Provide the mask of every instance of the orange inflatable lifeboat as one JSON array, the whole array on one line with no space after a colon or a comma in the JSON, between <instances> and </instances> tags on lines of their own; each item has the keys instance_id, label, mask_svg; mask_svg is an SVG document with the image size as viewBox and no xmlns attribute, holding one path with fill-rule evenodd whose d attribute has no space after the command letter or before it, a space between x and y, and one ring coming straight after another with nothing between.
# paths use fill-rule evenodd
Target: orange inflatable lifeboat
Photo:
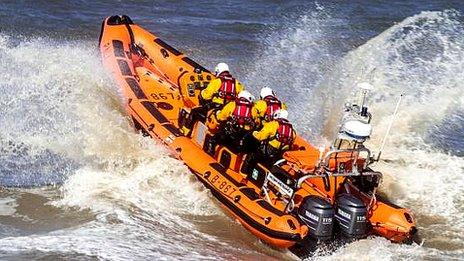
<instances>
[{"instance_id":1,"label":"orange inflatable lifeboat","mask_svg":"<svg viewBox=\"0 0 464 261\"><path fill-rule=\"evenodd\" d=\"M251 173L246 174L242 170L246 155L233 148L218 145L212 154L205 151L212 136L205 124L205 117L196 122L189 137L182 135L182 124L192 108L199 106L198 94L215 76L206 69L157 37L135 24L126 16L112 16L104 19L99 43L104 66L111 72L124 95L127 112L132 118L135 128L161 142L171 149L174 154L187 165L196 176L211 192L227 212L252 233L268 244L276 248L304 249L309 245L339 238L361 238L370 235L382 236L394 242L408 242L416 231L414 217L408 210L394 205L375 194L381 180L382 174L371 170L369 166L374 161L369 150L362 143L370 135L369 128L370 114L354 105L347 109L351 114L342 125L339 135L331 148L320 151L298 136L291 150L287 151L281 159L272 166L257 164Z\"/></svg>"}]
</instances>

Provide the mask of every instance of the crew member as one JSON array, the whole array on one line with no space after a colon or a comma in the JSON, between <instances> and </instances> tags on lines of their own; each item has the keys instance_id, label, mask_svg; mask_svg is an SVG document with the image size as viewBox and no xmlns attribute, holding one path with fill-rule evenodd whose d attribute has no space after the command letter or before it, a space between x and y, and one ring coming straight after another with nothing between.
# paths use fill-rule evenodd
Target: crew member
<instances>
[{"instance_id":1,"label":"crew member","mask_svg":"<svg viewBox=\"0 0 464 261\"><path fill-rule=\"evenodd\" d=\"M260 92L260 100L256 102L255 106L261 119L262 123L267 122L269 122L273 120L273 114L277 111L281 109L286 109L286 105L279 100L272 89L268 87L263 87Z\"/></svg>"},{"instance_id":2,"label":"crew member","mask_svg":"<svg viewBox=\"0 0 464 261\"><path fill-rule=\"evenodd\" d=\"M254 98L252 94L246 90L240 92L234 102L229 102L224 108L209 116L209 118L215 118L214 120L208 119L208 122L212 122L217 121L219 124L218 130L213 139L212 149L214 150L214 146L218 143L229 145L239 150L245 150L247 145L244 139L247 133L251 133L255 127L259 124L259 119L258 114L253 102ZM215 125L208 125L210 128Z\"/></svg>"},{"instance_id":3,"label":"crew member","mask_svg":"<svg viewBox=\"0 0 464 261\"><path fill-rule=\"evenodd\" d=\"M227 64L221 62L216 65L215 70L215 75L217 78L212 80L205 89L201 91L199 96L200 106L193 109L192 110L187 119L185 124L182 129L186 136L191 136L191 130L195 122L203 115L207 115L212 110L218 110L228 103L235 100L239 92L243 90L243 87L240 82L233 77L229 72L229 68Z\"/></svg>"},{"instance_id":4,"label":"crew member","mask_svg":"<svg viewBox=\"0 0 464 261\"><path fill-rule=\"evenodd\" d=\"M269 122L264 122L261 130L252 132L253 137L260 142L259 149L255 152L248 155L245 162L244 173L249 174L258 161L269 166L273 164L282 157L283 153L292 147L296 134L291 124L288 120L288 112L284 108L275 112L273 116L273 120Z\"/></svg>"},{"instance_id":5,"label":"crew member","mask_svg":"<svg viewBox=\"0 0 464 261\"><path fill-rule=\"evenodd\" d=\"M209 109L220 109L229 102L234 101L237 97L238 93L243 90L243 87L239 81L237 80L230 74L228 65L225 63L218 63L215 69L215 73L217 78L211 81L205 89L201 91L200 96L203 101L201 102L208 104Z\"/></svg>"}]
</instances>

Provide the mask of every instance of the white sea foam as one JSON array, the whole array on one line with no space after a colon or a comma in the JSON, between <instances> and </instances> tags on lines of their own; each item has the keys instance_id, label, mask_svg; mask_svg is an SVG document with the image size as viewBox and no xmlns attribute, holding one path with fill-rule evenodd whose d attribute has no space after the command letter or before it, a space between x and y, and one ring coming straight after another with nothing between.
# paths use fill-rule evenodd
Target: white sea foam
<instances>
[{"instance_id":1,"label":"white sea foam","mask_svg":"<svg viewBox=\"0 0 464 261\"><path fill-rule=\"evenodd\" d=\"M395 122L385 150L382 155L384 160L375 167L386 175L382 189L393 201L412 209L418 217L418 226L426 246L436 246L437 233L430 233L432 225L426 220L439 218L444 219L431 230L447 230L447 237L457 238L460 246L464 248L464 204L464 181L461 177L464 173L464 158L451 155L435 147L429 133L435 131L446 118L451 117L456 110L462 110L464 106L461 98L464 93L464 84L461 80L464 76L464 36L464 28L455 17L459 14L452 12L423 12L391 27L389 29L348 54L340 65L338 73L342 72L341 83L330 82L339 96L333 99L335 105L340 106L354 90L345 86L353 86L356 82L369 81L375 86L370 102L373 115L374 135L369 144L371 148L376 149L386 131L396 100L402 92L405 96L398 117ZM382 251L392 250L391 256L398 257L396 253L401 246L386 247L380 244ZM328 117L327 125L335 126L332 119ZM425 254L421 251L411 251L420 257ZM436 251L428 248L432 256ZM440 248L448 248L443 243ZM410 247L404 246L405 252Z\"/></svg>"},{"instance_id":2,"label":"white sea foam","mask_svg":"<svg viewBox=\"0 0 464 261\"><path fill-rule=\"evenodd\" d=\"M101 65L98 53L84 43L57 43L44 39L23 39L19 41L3 35L0 38L0 57L3 62L0 69L3 78L0 123L1 159L9 161L13 179L18 179L18 173L23 170L20 159L39 166L26 168L27 172L21 173L21 182L14 183L23 186L40 185L36 173L43 167L43 175L49 175L49 183L60 182L48 155L53 158L61 157L68 168L65 174L65 182L61 187L62 197L51 204L61 208L90 209L96 216L98 220L77 228L60 230L42 235L6 238L0 240L0 251L37 251L70 253L75 252L112 259L127 259L133 257L156 257L182 255L197 258L217 253L211 245L225 245L213 236L199 231L188 217L217 216L221 213L212 202L209 195L182 162L171 157L169 152L154 141L134 132L124 111L117 88L107 76ZM203 244L207 246L205 250L200 249ZM126 237L130 238L128 242L124 241Z\"/></svg>"},{"instance_id":3,"label":"white sea foam","mask_svg":"<svg viewBox=\"0 0 464 261\"><path fill-rule=\"evenodd\" d=\"M220 213L199 183L193 182L187 168L161 147L133 132L120 104L120 97L101 67L98 54L86 45L75 43L51 43L45 39L26 40L18 43L0 34L0 58L4 61L0 67L3 98L0 102L2 158L8 158L24 146L31 164L46 165L40 158L44 151L50 151L75 163L67 169L68 178L62 188L62 198L54 203L57 207L89 209L97 215L97 220L79 227L38 235L0 239L0 251L75 252L109 259L158 258L178 254L187 258L213 257L229 250L233 253L249 251L234 249L215 237L198 231L186 215L215 216ZM450 155L436 148L428 133L438 126L456 110L463 108L463 29L453 13L425 12L399 23L350 53L340 63L325 47L327 14L321 12L305 16L284 37L270 36L267 49L247 80L259 82L259 77L285 72L273 66L267 71L259 71L260 64L268 64L272 60L277 67L285 65L285 71L291 74L266 78L285 98L297 93L296 98L288 100L290 109L304 108L293 116L303 133L313 139L324 136L329 140L335 127L340 106L350 97L356 82L369 81L376 87L371 101L374 118L374 136L370 143L372 148L377 148L386 129L397 96L401 91L406 94L399 116L380 163L375 167L386 174L382 189L393 201L410 208L417 214L425 246L409 246L392 244L381 238L366 239L348 245L328 257L340 259L375 259L381 255L387 259L408 258L450 258L462 256L462 251L446 249L451 243L458 249L464 246L463 183L464 161L462 157ZM314 74L311 85L303 80L307 74ZM170 231L173 237L165 238ZM327 70L330 75L320 75Z\"/></svg>"},{"instance_id":4,"label":"white sea foam","mask_svg":"<svg viewBox=\"0 0 464 261\"><path fill-rule=\"evenodd\" d=\"M369 239L351 244L329 258L346 259L377 259L380 255L389 260L407 256L441 258L447 255L447 250L464 247L464 171L464 158L450 154L435 146L432 133L457 111L463 111L464 79L464 28L459 19L460 14L454 11L438 12L426 12L407 18L347 54L339 61L319 39L327 39L332 32L323 26L329 21L324 11L307 15L291 25L289 30L271 35L263 57L257 60L248 81L257 84L264 83L276 87L278 94L293 96L289 105L293 119L299 127L300 133L312 140L315 145L327 144L327 140L331 140L336 130L342 106L347 101L354 101L355 84L366 80L376 86L369 101L373 119L374 133L369 145L374 151L378 149L391 117L397 99L401 93L405 94L400 111L382 156L383 160L374 167L385 174L381 189L394 202L411 209L417 214L420 234L425 241L424 247L395 245L380 239ZM282 65L286 73L277 73ZM446 231L444 238L436 231ZM450 250L449 256L458 256ZM429 220L441 220L434 223ZM449 238L455 239L450 243Z\"/></svg>"},{"instance_id":5,"label":"white sea foam","mask_svg":"<svg viewBox=\"0 0 464 261\"><path fill-rule=\"evenodd\" d=\"M376 86L371 100L374 118L373 122L375 135L370 143L373 148L377 149L390 121L396 97L404 92L405 98L385 151L383 155L384 161L377 167L387 174L387 181L383 189L392 199L414 209L420 215L439 215L451 222L457 219L463 220L464 182L461 177L464 173L464 160L460 157L447 154L434 147L428 133L436 128L445 118L450 117L457 110L462 110L464 105L460 99L464 93L464 84L461 80L464 76L464 44L464 28L454 17L455 13L424 12L395 25L386 31L349 54L343 64L343 71L350 76L343 80L350 85L356 81L370 80ZM463 227L461 221L456 226Z\"/></svg>"}]
</instances>

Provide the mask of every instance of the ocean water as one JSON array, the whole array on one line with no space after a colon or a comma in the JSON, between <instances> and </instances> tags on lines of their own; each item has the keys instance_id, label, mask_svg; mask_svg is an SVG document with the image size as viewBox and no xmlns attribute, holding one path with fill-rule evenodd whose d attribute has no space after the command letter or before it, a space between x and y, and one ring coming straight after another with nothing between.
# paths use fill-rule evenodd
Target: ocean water
<instances>
[{"instance_id":1,"label":"ocean water","mask_svg":"<svg viewBox=\"0 0 464 261\"><path fill-rule=\"evenodd\" d=\"M421 243L410 245L393 244L382 238L368 238L346 245L331 253L321 251L313 259L334 260L464 260L464 9L462 1L186 1L77 1L0 1L0 260L42 259L103 260L170 260L174 259L267 260L296 259L291 253L272 250L223 213L212 197L182 163L172 158L163 147L135 133L121 105L116 84L102 67L98 47L101 22L108 15L125 14L209 69L222 60L229 63L232 72L251 90L256 92L263 86L272 86L289 107L290 117L300 133L316 145L324 145L332 139L342 105L354 97L356 83L369 80L375 87L369 100L373 114L374 134L368 145L375 151L385 133L398 97L405 95L381 161L374 167L385 174L381 190L394 202L413 210L416 215Z\"/></svg>"}]
</instances>

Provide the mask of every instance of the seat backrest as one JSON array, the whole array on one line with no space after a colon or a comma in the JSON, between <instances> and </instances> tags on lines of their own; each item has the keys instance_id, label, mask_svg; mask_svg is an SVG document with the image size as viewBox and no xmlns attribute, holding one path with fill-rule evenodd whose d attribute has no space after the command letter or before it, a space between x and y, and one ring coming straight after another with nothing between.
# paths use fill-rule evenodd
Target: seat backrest
<instances>
[{"instance_id":1,"label":"seat backrest","mask_svg":"<svg viewBox=\"0 0 464 261\"><path fill-rule=\"evenodd\" d=\"M181 95L187 107L196 107L199 103L198 96L201 90L205 89L213 78L214 77L211 73L207 72L202 72L198 73L192 72L187 72L180 75L178 83L180 90Z\"/></svg>"}]
</instances>

